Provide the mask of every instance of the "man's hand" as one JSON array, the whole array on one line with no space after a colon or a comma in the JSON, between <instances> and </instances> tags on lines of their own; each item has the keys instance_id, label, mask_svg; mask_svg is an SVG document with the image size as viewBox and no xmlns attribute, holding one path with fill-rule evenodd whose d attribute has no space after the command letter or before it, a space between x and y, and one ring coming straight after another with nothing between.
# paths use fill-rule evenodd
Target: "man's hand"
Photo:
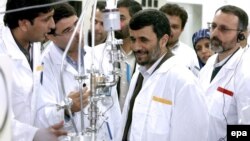
<instances>
[{"instance_id":1,"label":"man's hand","mask_svg":"<svg viewBox=\"0 0 250 141\"><path fill-rule=\"evenodd\" d=\"M61 129L63 126L63 121L59 123L52 126L48 128L46 128L38 129L38 130L35 135L33 141L58 141L58 138L56 138L63 135L67 135L67 132Z\"/></svg>"},{"instance_id":2,"label":"man's hand","mask_svg":"<svg viewBox=\"0 0 250 141\"><path fill-rule=\"evenodd\" d=\"M80 92L74 92L76 91L72 92L71 92L68 97L70 97L72 99L73 103L73 105L71 107L71 111L74 112L79 112L81 109L80 96ZM82 97L83 107L86 107L87 106L89 102L88 99L91 93L90 94L90 90L87 91L87 87L84 87L82 91L83 95Z\"/></svg>"},{"instance_id":3,"label":"man's hand","mask_svg":"<svg viewBox=\"0 0 250 141\"><path fill-rule=\"evenodd\" d=\"M51 132L56 136L58 137L63 135L67 135L67 132L63 130L62 130L64 123L62 120L60 123L52 125L52 126L48 128L50 132Z\"/></svg>"}]
</instances>

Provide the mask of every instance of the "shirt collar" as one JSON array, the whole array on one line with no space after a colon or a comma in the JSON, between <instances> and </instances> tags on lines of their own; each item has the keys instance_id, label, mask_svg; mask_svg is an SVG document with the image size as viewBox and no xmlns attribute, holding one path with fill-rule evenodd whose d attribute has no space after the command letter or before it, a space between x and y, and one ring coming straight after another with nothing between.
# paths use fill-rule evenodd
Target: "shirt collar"
<instances>
[{"instance_id":1,"label":"shirt collar","mask_svg":"<svg viewBox=\"0 0 250 141\"><path fill-rule=\"evenodd\" d=\"M149 69L145 69L147 68L143 66L141 66L138 68L140 72L143 76L144 77L146 77L152 75L152 74L157 66L158 65L165 55L165 54L159 58Z\"/></svg>"},{"instance_id":2,"label":"shirt collar","mask_svg":"<svg viewBox=\"0 0 250 141\"><path fill-rule=\"evenodd\" d=\"M122 47L120 49L123 55L126 56L133 56L133 51L132 50L127 53L126 53Z\"/></svg>"},{"instance_id":3,"label":"shirt collar","mask_svg":"<svg viewBox=\"0 0 250 141\"><path fill-rule=\"evenodd\" d=\"M241 48L238 48L238 49L233 52L233 53L222 60L223 61L218 62L218 54L216 60L216 61L214 65L214 67L219 67L225 65L230 58Z\"/></svg>"},{"instance_id":4,"label":"shirt collar","mask_svg":"<svg viewBox=\"0 0 250 141\"><path fill-rule=\"evenodd\" d=\"M13 33L11 32L12 35L14 40L15 40L15 41L17 45L21 51L25 56L27 59L29 63L31 59L30 50L32 45L30 44L32 43L29 43L28 50L25 49L16 39Z\"/></svg>"},{"instance_id":5,"label":"shirt collar","mask_svg":"<svg viewBox=\"0 0 250 141\"><path fill-rule=\"evenodd\" d=\"M77 70L78 68L78 62L73 60L68 54L66 57L67 64L68 63ZM56 47L60 53L61 54L65 53L64 52L64 49L61 48L57 46ZM81 55L82 53L84 57L86 53L86 52L83 47L82 49L81 47ZM83 59L83 57L81 57L81 66L84 64Z\"/></svg>"},{"instance_id":6,"label":"shirt collar","mask_svg":"<svg viewBox=\"0 0 250 141\"><path fill-rule=\"evenodd\" d=\"M179 41L170 49L173 50L174 50L180 46L180 41Z\"/></svg>"}]
</instances>

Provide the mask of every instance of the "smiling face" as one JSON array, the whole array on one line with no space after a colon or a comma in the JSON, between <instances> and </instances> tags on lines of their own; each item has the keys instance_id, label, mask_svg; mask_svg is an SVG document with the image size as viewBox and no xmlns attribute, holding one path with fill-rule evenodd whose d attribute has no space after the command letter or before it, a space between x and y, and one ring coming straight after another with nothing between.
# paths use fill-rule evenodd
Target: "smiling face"
<instances>
[{"instance_id":1,"label":"smiling face","mask_svg":"<svg viewBox=\"0 0 250 141\"><path fill-rule=\"evenodd\" d=\"M168 36L165 34L161 39L157 39L157 37L153 30L152 26L146 26L142 28L137 30L129 30L132 46L131 46L136 58L136 62L141 65L147 67L145 68L150 68L161 56L167 52L166 44L168 40Z\"/></svg>"}]
</instances>

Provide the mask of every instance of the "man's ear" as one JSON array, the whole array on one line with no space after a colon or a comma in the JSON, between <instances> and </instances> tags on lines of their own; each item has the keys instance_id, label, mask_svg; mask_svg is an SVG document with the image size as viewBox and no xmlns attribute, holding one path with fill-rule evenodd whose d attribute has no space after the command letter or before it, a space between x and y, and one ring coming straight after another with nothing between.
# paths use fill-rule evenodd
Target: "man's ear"
<instances>
[{"instance_id":1,"label":"man's ear","mask_svg":"<svg viewBox=\"0 0 250 141\"><path fill-rule=\"evenodd\" d=\"M161 37L160 42L160 46L166 48L167 43L169 39L169 36L166 34L165 34Z\"/></svg>"},{"instance_id":2,"label":"man's ear","mask_svg":"<svg viewBox=\"0 0 250 141\"><path fill-rule=\"evenodd\" d=\"M19 27L22 29L20 30L27 31L29 27L30 25L31 27L31 24L29 20L23 19L24 20L20 20L18 21Z\"/></svg>"}]
</instances>

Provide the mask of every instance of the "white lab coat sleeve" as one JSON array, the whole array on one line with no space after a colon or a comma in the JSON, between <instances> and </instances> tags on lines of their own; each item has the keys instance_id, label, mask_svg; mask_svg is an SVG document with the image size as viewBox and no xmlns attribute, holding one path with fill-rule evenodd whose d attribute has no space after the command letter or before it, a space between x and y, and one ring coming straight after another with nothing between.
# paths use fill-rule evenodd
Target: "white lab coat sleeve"
<instances>
[{"instance_id":1,"label":"white lab coat sleeve","mask_svg":"<svg viewBox=\"0 0 250 141\"><path fill-rule=\"evenodd\" d=\"M12 117L11 115L11 120L12 136L12 141L33 141L33 139L38 129L38 128L35 127L21 122L17 120L14 118L14 114L11 108L11 112L10 110Z\"/></svg>"},{"instance_id":2,"label":"white lab coat sleeve","mask_svg":"<svg viewBox=\"0 0 250 141\"><path fill-rule=\"evenodd\" d=\"M174 105L173 105L170 129L170 141L203 141L207 140L208 132L208 116L209 118L207 107L205 103L204 95L203 92L196 79L187 79L183 81L182 80L181 81L182 77L188 78L182 75L181 76L181 77L176 80L175 90Z\"/></svg>"},{"instance_id":3,"label":"white lab coat sleeve","mask_svg":"<svg viewBox=\"0 0 250 141\"><path fill-rule=\"evenodd\" d=\"M249 70L250 72L249 60L249 56L248 59L244 60L243 61L243 65L242 63L237 73L236 74L235 79L236 79L234 84L236 88L236 91L238 91L237 95L235 95L237 103L236 103L238 115L238 124L250 124L250 118L249 120L250 114L250 77ZM247 55L249 55L248 53Z\"/></svg>"},{"instance_id":4,"label":"white lab coat sleeve","mask_svg":"<svg viewBox=\"0 0 250 141\"><path fill-rule=\"evenodd\" d=\"M14 116L13 110L11 105L12 100L13 100L11 96L12 88L13 88L11 84L12 84L13 80L12 75L13 74L9 72L12 72L13 66L11 65L13 65L10 58L4 54L4 55L0 53L1 54L0 63L0 67L4 67L2 68L5 75L6 81L8 83L4 84L7 85L8 89L8 93L6 94L10 94L6 97L1 97L1 100L6 100L5 98L9 97L9 102L11 103L6 102L9 104L9 114L7 122L8 123L6 124L10 123L11 126L8 128L8 125L6 126L7 128L4 128L4 131L1 132L0 139L5 140L11 140L8 138L4 138L7 137L9 135L11 135L12 141L32 141L37 130L38 130L37 128L25 123L23 123L15 119L15 114ZM7 133L7 136L3 135L2 137L3 133ZM0 115L0 116L4 116L2 115ZM0 49L1 51L1 47ZM3 108L2 106L1 108ZM10 122L8 122L9 120ZM6 131L8 132L5 132ZM9 132L10 131L12 132ZM1 95L2 93L0 95Z\"/></svg>"},{"instance_id":5,"label":"white lab coat sleeve","mask_svg":"<svg viewBox=\"0 0 250 141\"><path fill-rule=\"evenodd\" d=\"M44 65L44 70L42 74L43 76L41 80L42 85L41 83L40 93L37 98L37 112L36 119L35 123L37 127L44 128L46 128L57 123L58 123L64 119L64 110L62 110L58 111L57 108L56 104L60 104L61 101L60 101L57 83L57 80L53 73L45 62Z\"/></svg>"},{"instance_id":6,"label":"white lab coat sleeve","mask_svg":"<svg viewBox=\"0 0 250 141\"><path fill-rule=\"evenodd\" d=\"M38 96L37 111L35 122L35 125L40 128L46 128L57 123L58 123L64 119L64 111L63 109L58 111L57 108L56 104L58 104L56 98L50 93L42 87L40 93L42 90L42 93Z\"/></svg>"},{"instance_id":7,"label":"white lab coat sleeve","mask_svg":"<svg viewBox=\"0 0 250 141\"><path fill-rule=\"evenodd\" d=\"M111 95L113 99L113 105L109 112L109 124L111 132L112 138L116 138L116 137L118 133L119 126L121 126L121 112L117 94L116 87L113 87L111 88L112 92L111 90Z\"/></svg>"}]
</instances>

